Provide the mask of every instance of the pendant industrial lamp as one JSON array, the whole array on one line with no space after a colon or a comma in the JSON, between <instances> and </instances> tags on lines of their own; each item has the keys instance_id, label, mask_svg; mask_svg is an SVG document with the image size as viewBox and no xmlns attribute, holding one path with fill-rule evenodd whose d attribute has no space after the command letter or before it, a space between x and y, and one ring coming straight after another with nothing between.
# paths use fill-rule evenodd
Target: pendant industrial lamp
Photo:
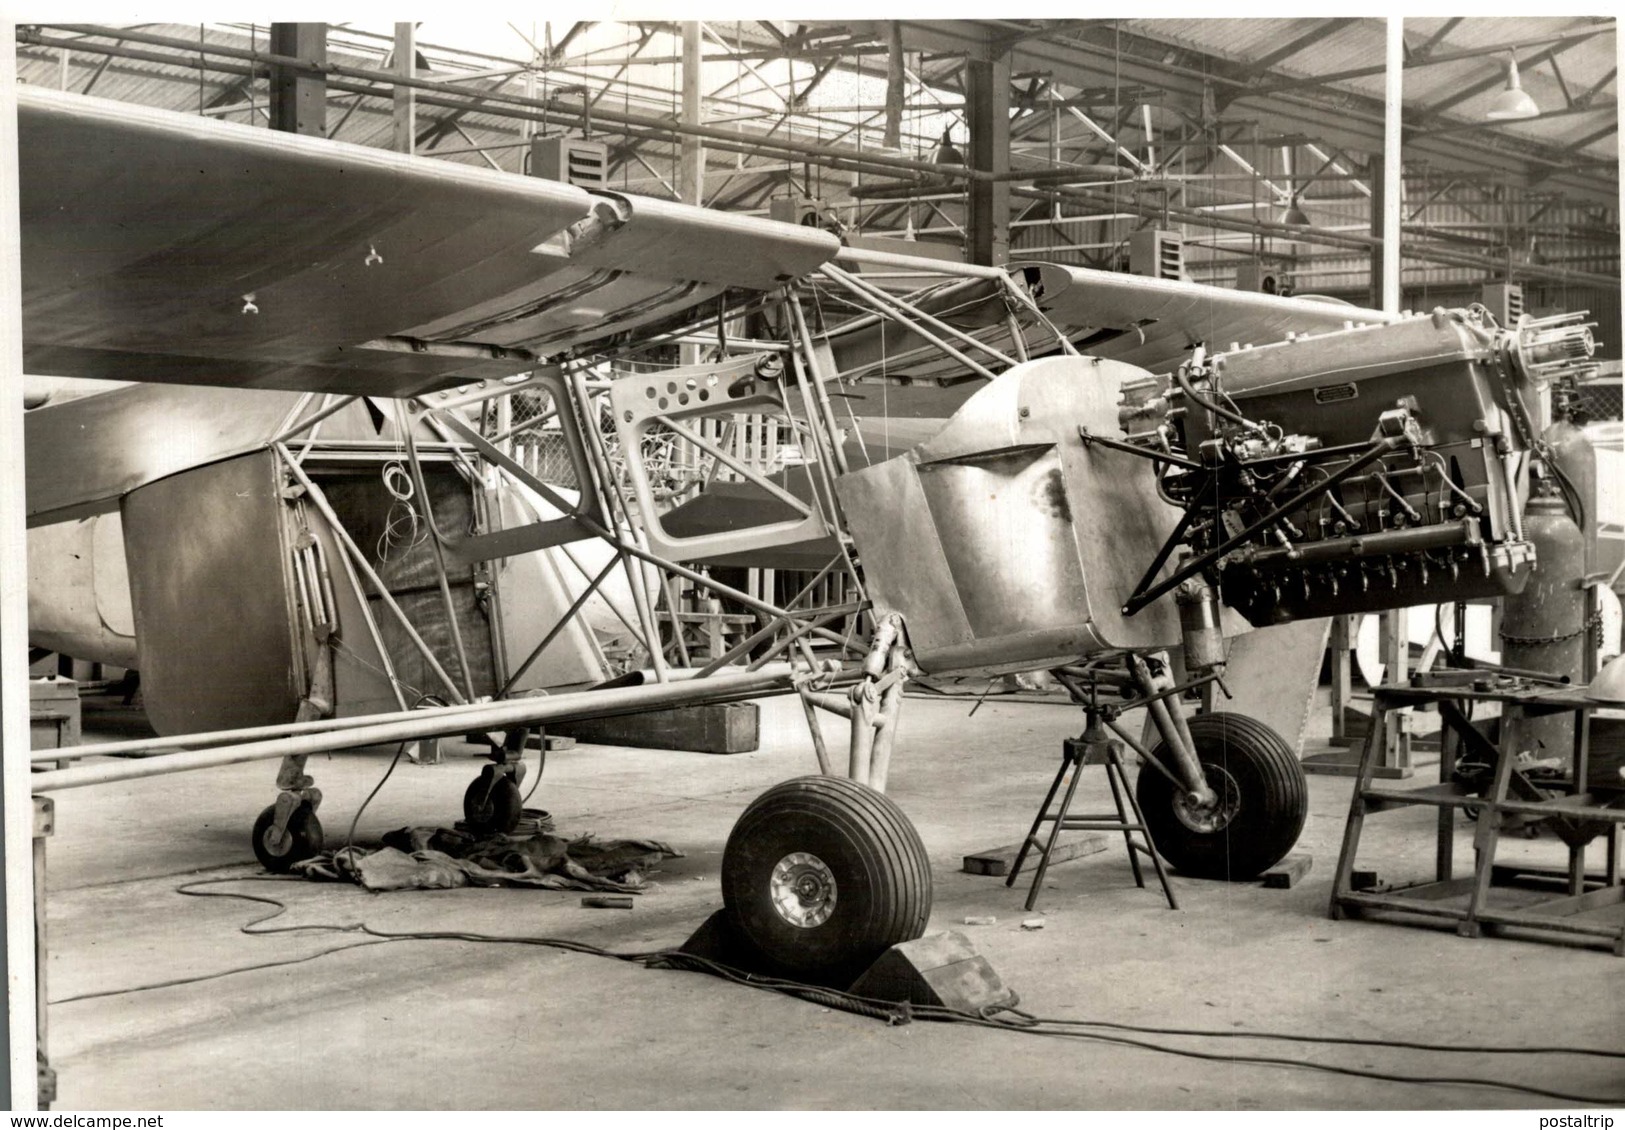
<instances>
[{"instance_id":1,"label":"pendant industrial lamp","mask_svg":"<svg viewBox=\"0 0 1625 1130\"><path fill-rule=\"evenodd\" d=\"M1309 227L1313 225L1301 205L1301 194L1306 185L1299 185L1295 178L1295 154L1293 149L1283 145L1282 152L1283 168L1286 178L1288 193L1287 205L1279 217L1279 221L1282 225L1297 227Z\"/></svg>"},{"instance_id":2,"label":"pendant industrial lamp","mask_svg":"<svg viewBox=\"0 0 1625 1130\"><path fill-rule=\"evenodd\" d=\"M1540 115L1540 109L1531 96L1522 89L1515 55L1509 51L1507 65L1507 87L1496 96L1484 114L1487 120L1497 121L1528 119Z\"/></svg>"},{"instance_id":3,"label":"pendant industrial lamp","mask_svg":"<svg viewBox=\"0 0 1625 1130\"><path fill-rule=\"evenodd\" d=\"M1279 222L1284 225L1299 227L1308 227L1312 226L1311 220L1301 206L1301 198L1295 195L1290 200L1286 209L1282 212Z\"/></svg>"}]
</instances>

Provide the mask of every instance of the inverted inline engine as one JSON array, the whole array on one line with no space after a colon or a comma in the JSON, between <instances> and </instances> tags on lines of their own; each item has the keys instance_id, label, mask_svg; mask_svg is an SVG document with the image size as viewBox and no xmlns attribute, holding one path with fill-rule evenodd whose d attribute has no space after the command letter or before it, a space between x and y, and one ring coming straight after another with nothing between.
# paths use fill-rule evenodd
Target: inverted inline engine
<instances>
[{"instance_id":1,"label":"inverted inline engine","mask_svg":"<svg viewBox=\"0 0 1625 1130\"><path fill-rule=\"evenodd\" d=\"M1537 411L1540 384L1582 376L1595 347L1582 315L1562 315L1503 328L1481 307L1427 315L1206 355L1200 348L1172 379L1126 389L1120 418L1131 443L1163 454L1158 470L1161 497L1186 511L1174 536L1124 607L1131 613L1176 586L1194 624L1205 621L1202 606L1213 598L1204 577L1216 580L1223 600L1255 625L1516 592L1527 583L1535 553L1522 528L1518 475L1540 444ZM1161 575L1170 558L1177 561L1171 576Z\"/></svg>"}]
</instances>

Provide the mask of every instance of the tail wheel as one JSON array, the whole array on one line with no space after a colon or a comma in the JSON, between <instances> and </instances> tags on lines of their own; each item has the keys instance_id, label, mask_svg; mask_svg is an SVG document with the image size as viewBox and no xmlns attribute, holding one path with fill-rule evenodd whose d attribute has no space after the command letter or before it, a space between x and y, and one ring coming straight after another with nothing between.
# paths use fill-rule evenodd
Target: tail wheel
<instances>
[{"instance_id":1,"label":"tail wheel","mask_svg":"<svg viewBox=\"0 0 1625 1130\"><path fill-rule=\"evenodd\" d=\"M274 831L276 809L274 805L264 809L255 822L252 832L252 846L256 857L262 866L274 873L286 873L297 863L321 853L323 845L323 831L320 821L308 803L303 803L290 815L284 832L279 838Z\"/></svg>"},{"instance_id":2,"label":"tail wheel","mask_svg":"<svg viewBox=\"0 0 1625 1130\"><path fill-rule=\"evenodd\" d=\"M1231 880L1249 880L1276 863L1295 845L1304 825L1308 808L1307 781L1294 751L1273 729L1249 716L1221 712L1192 716L1188 723L1197 758L1217 799L1208 807L1191 805L1182 791L1155 769L1141 768L1135 793L1156 848L1176 870L1195 877ZM1152 751L1164 765L1172 762L1165 742Z\"/></svg>"},{"instance_id":3,"label":"tail wheel","mask_svg":"<svg viewBox=\"0 0 1625 1130\"><path fill-rule=\"evenodd\" d=\"M931 868L917 831L892 799L868 787L844 778L813 776L784 782L758 797L738 819L725 848L721 874L726 915L739 936L777 971L789 976L825 978L855 977L890 946L919 937L925 929L932 903Z\"/></svg>"},{"instance_id":4,"label":"tail wheel","mask_svg":"<svg viewBox=\"0 0 1625 1130\"><path fill-rule=\"evenodd\" d=\"M516 829L522 814L522 796L518 785L509 773L499 773L494 766L487 766L466 790L463 803L464 821L475 834L508 833Z\"/></svg>"}]
</instances>

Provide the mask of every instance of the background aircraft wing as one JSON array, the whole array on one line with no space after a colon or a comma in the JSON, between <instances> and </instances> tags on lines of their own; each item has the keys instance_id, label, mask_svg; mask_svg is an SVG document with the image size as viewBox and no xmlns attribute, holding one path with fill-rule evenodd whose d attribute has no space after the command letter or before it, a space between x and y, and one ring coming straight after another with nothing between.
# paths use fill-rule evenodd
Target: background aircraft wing
<instances>
[{"instance_id":1,"label":"background aircraft wing","mask_svg":"<svg viewBox=\"0 0 1625 1130\"><path fill-rule=\"evenodd\" d=\"M1025 274L1040 308L1068 334L1080 351L1131 363L1155 372L1165 372L1187 356L1192 345L1205 344L1210 352L1283 340L1290 333L1323 332L1344 328L1347 323L1381 324L1395 320L1395 316L1326 299L1287 297L1122 273L1050 264L1026 264L1011 268Z\"/></svg>"},{"instance_id":2,"label":"background aircraft wing","mask_svg":"<svg viewBox=\"0 0 1625 1130\"><path fill-rule=\"evenodd\" d=\"M1128 362L1161 374L1188 357L1191 346L1204 342L1210 351L1279 341L1289 333L1322 332L1342 328L1347 323L1377 323L1391 321L1393 316L1327 299L1287 297L1052 263L1015 263L1008 268L1057 328L1083 353ZM953 381L970 377L970 371L908 328L892 323L857 322L849 331L832 325L830 343L839 368L845 376L886 376ZM1004 295L998 285L985 279L959 279L923 289L909 298L920 308L1010 356L1015 353ZM1048 329L1023 318L1025 347L1035 356L1055 350L1055 338ZM922 275L932 265L921 259Z\"/></svg>"},{"instance_id":3,"label":"background aircraft wing","mask_svg":"<svg viewBox=\"0 0 1625 1130\"><path fill-rule=\"evenodd\" d=\"M569 185L24 86L18 91L25 369L43 375L403 396L531 368L537 359L661 320L730 290L765 289L808 272L835 254L839 241L823 231L647 199L589 192Z\"/></svg>"}]
</instances>

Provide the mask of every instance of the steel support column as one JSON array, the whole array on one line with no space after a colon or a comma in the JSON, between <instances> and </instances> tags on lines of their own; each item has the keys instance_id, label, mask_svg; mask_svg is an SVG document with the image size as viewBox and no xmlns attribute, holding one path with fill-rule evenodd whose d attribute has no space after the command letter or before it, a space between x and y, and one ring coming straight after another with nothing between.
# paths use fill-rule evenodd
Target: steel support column
<instances>
[{"instance_id":1,"label":"steel support column","mask_svg":"<svg viewBox=\"0 0 1625 1130\"><path fill-rule=\"evenodd\" d=\"M682 53L681 76L682 93L681 124L688 127L701 125L701 79L703 68L701 44L701 24L697 21L685 21L682 25ZM703 204L705 156L703 142L698 136L686 133L682 137L680 149L680 168L677 188L682 201L698 205Z\"/></svg>"},{"instance_id":2,"label":"steel support column","mask_svg":"<svg viewBox=\"0 0 1625 1130\"><path fill-rule=\"evenodd\" d=\"M1369 298L1368 305L1373 309L1384 309L1384 283L1387 259L1392 258L1398 261L1397 248L1391 257L1383 240L1385 225L1387 191L1386 162L1382 155L1373 155L1368 163L1371 194L1369 214L1369 232L1375 241L1370 250Z\"/></svg>"},{"instance_id":3,"label":"steel support column","mask_svg":"<svg viewBox=\"0 0 1625 1130\"><path fill-rule=\"evenodd\" d=\"M1384 253L1382 264L1382 311L1395 314L1401 309L1401 258L1400 251L1403 184L1402 133L1404 50L1402 16L1392 15L1387 18L1386 59L1387 63L1385 100L1386 104L1383 175L1382 237Z\"/></svg>"},{"instance_id":4,"label":"steel support column","mask_svg":"<svg viewBox=\"0 0 1625 1130\"><path fill-rule=\"evenodd\" d=\"M312 72L272 65L270 82L270 124L272 129L314 136L326 136L327 83L324 76ZM327 58L327 25L323 23L272 23L270 32L271 54L324 65Z\"/></svg>"},{"instance_id":5,"label":"steel support column","mask_svg":"<svg viewBox=\"0 0 1625 1130\"><path fill-rule=\"evenodd\" d=\"M6 643L0 651L0 723L4 750L0 835L10 867L5 868L4 892L8 905L18 911L36 905L32 871L25 861L32 857L33 811L29 770L15 754L28 744L30 703L24 642L28 629L23 400L13 391L0 406L0 587L0 636ZM39 1080L34 1052L37 1036L35 939L20 913L13 916L0 946L0 973L8 982L7 1015L0 1046L7 1068L0 1071L0 1100L9 1110L28 1111L37 1107ZM0 19L0 201L0 245L12 250L20 246L18 150L14 24ZM20 257L13 253L0 256L0 387L20 390L23 378Z\"/></svg>"},{"instance_id":6,"label":"steel support column","mask_svg":"<svg viewBox=\"0 0 1625 1130\"><path fill-rule=\"evenodd\" d=\"M1010 148L1010 63L1008 53L986 62L971 57L966 63L966 107L969 132L968 157L971 168L1000 175L1008 173ZM973 263L989 266L1003 265L1009 258L1010 185L1007 181L972 181L969 186L968 258Z\"/></svg>"},{"instance_id":7,"label":"steel support column","mask_svg":"<svg viewBox=\"0 0 1625 1130\"><path fill-rule=\"evenodd\" d=\"M887 81L883 143L884 148L896 150L901 147L901 131L905 100L905 63L901 24L896 21L890 21L886 24L888 49L887 62Z\"/></svg>"},{"instance_id":8,"label":"steel support column","mask_svg":"<svg viewBox=\"0 0 1625 1130\"><path fill-rule=\"evenodd\" d=\"M394 88L392 99L393 148L399 152L414 153L416 143L416 92L413 87L402 85ZM408 21L394 24L394 41L392 67L394 72L408 79L416 77L415 61L417 54L415 39L416 25Z\"/></svg>"}]
</instances>

